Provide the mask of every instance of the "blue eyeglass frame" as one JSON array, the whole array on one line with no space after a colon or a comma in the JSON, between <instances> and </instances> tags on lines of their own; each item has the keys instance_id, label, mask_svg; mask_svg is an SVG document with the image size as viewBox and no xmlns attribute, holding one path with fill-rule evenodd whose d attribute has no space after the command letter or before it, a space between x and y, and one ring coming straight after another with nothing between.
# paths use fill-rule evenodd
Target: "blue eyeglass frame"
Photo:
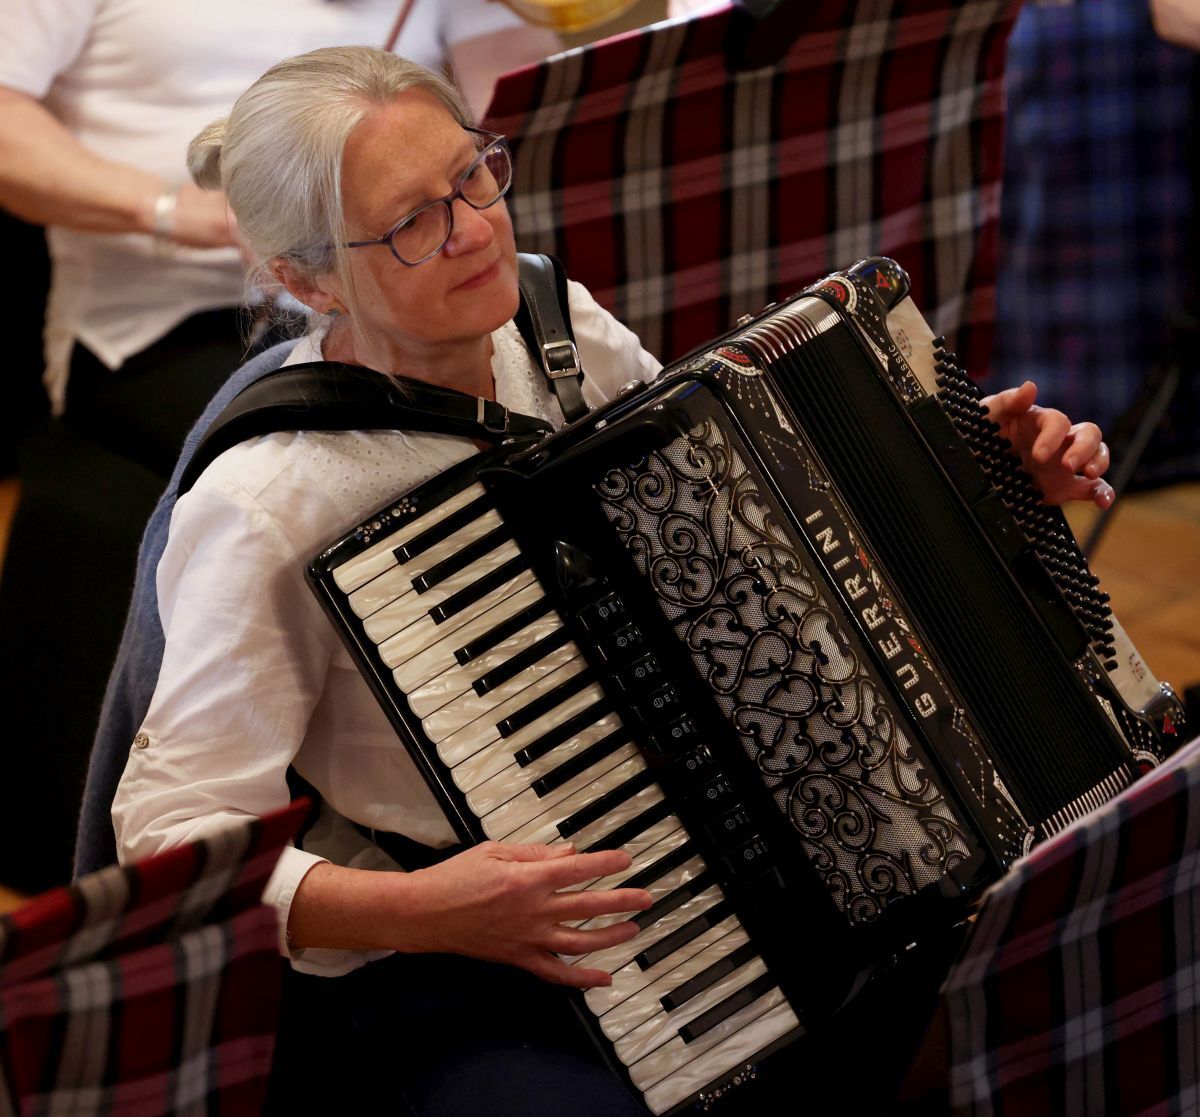
<instances>
[{"instance_id":1,"label":"blue eyeglass frame","mask_svg":"<svg viewBox=\"0 0 1200 1117\"><path fill-rule=\"evenodd\" d=\"M454 190L442 197L430 201L407 214L380 237L368 240L344 243L342 247L349 249L382 245L386 245L396 260L406 267L415 267L428 261L440 253L452 235L454 219L453 202L459 198L478 212L491 208L505 196L511 186L512 180L511 173L508 182L493 201L483 206L476 206L462 192L463 180L470 174L489 151L496 147L501 147L509 158L511 172L511 152L508 146L506 136L477 128L464 126L465 131L483 138L487 141L459 178ZM419 260L410 262L399 255L392 240L395 233L405 224L421 213L438 205L445 205L448 213L448 222L446 236L436 248Z\"/></svg>"}]
</instances>

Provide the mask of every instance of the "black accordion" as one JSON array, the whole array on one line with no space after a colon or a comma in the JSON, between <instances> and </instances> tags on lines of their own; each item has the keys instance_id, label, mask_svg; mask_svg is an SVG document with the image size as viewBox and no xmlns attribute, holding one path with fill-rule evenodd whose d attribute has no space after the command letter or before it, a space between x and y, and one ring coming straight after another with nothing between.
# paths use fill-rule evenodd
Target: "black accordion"
<instances>
[{"instance_id":1,"label":"black accordion","mask_svg":"<svg viewBox=\"0 0 1200 1117\"><path fill-rule=\"evenodd\" d=\"M573 842L582 850L625 847L632 869L597 886L640 885L656 896L633 941L582 959L613 974L613 985L583 994L583 1008L614 1062L656 1115L721 1096L831 1012L859 975L935 926L951 926L987 884L1036 843L1111 798L1159 758L1181 710L1171 691L1153 678L1113 618L1059 511L1048 508L981 408L979 391L932 334L907 295L907 277L893 261L877 257L815 284L553 436L486 452L392 502L313 560L309 580L464 841Z\"/></svg>"}]
</instances>

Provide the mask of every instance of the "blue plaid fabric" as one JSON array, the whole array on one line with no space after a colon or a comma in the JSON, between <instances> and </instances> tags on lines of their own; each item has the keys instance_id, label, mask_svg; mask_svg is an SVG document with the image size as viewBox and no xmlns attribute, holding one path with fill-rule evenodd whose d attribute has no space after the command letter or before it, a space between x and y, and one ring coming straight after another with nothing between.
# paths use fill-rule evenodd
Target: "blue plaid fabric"
<instances>
[{"instance_id":1,"label":"blue plaid fabric","mask_svg":"<svg viewBox=\"0 0 1200 1117\"><path fill-rule=\"evenodd\" d=\"M1042 399L1075 417L1095 419L1108 430L1133 402L1149 370L1164 358L1170 318L1189 300L1188 247L1193 198L1187 148L1192 115L1192 52L1163 43L1153 32L1146 0L1084 0L1067 6L1025 5L1013 29L1008 52L1008 125L1001 211L1001 249L993 373L986 386L992 390L1033 378L1042 389ZM1175 435L1165 435L1172 455L1200 457L1198 370L1192 370L1192 383L1179 393L1173 412Z\"/></svg>"}]
</instances>

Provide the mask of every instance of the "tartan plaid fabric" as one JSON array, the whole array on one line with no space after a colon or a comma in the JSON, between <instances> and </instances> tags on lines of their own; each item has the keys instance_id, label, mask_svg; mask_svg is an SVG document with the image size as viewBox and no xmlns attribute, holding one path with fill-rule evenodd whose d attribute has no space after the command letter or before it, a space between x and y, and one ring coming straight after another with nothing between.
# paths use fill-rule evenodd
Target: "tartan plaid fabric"
<instances>
[{"instance_id":1,"label":"tartan plaid fabric","mask_svg":"<svg viewBox=\"0 0 1200 1117\"><path fill-rule=\"evenodd\" d=\"M1200 1113L1200 738L1113 801L1035 851L989 891L963 954L943 985L951 1048L951 1100L957 1113L982 1117Z\"/></svg>"},{"instance_id":2,"label":"tartan plaid fabric","mask_svg":"<svg viewBox=\"0 0 1200 1117\"><path fill-rule=\"evenodd\" d=\"M970 368L982 371L990 354L1003 130L1002 78L1006 38L1016 13L1016 0L827 0L811 6L807 29L778 63L755 71L729 72L724 58L737 29L732 9L669 22L561 55L501 80L489 114L490 126L513 137L515 175L511 207L521 248L552 253L660 358L669 361L730 328L739 316L792 293L831 270L877 252L893 256L911 273L917 303L937 332L949 335Z\"/></svg>"},{"instance_id":3,"label":"tartan plaid fabric","mask_svg":"<svg viewBox=\"0 0 1200 1117\"><path fill-rule=\"evenodd\" d=\"M1146 0L1091 0L1066 6L1025 5L1010 37L1007 73L1009 124L1006 139L994 369L997 388L1033 378L1047 401L1072 415L1096 420L1108 430L1131 404L1152 368L1166 357L1171 317L1191 301L1194 311L1196 284L1189 241L1195 204L1188 146L1193 110L1194 53L1162 42L1154 32ZM1175 402L1191 414L1177 424L1176 455L1189 448L1200 469L1200 379L1193 375Z\"/></svg>"},{"instance_id":4,"label":"tartan plaid fabric","mask_svg":"<svg viewBox=\"0 0 1200 1117\"><path fill-rule=\"evenodd\" d=\"M258 1114L264 1097L276 1031L281 975L276 914L259 900L280 851L298 827L307 807L303 800L285 810L124 868L113 866L45 894L0 920L0 1116L116 1113L138 1117L172 1113Z\"/></svg>"}]
</instances>

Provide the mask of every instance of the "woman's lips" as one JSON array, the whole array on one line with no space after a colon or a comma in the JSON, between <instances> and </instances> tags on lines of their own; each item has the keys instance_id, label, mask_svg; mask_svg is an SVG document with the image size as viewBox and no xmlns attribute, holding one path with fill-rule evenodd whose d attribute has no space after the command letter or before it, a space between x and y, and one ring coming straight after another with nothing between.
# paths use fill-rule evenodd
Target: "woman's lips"
<instances>
[{"instance_id":1,"label":"woman's lips","mask_svg":"<svg viewBox=\"0 0 1200 1117\"><path fill-rule=\"evenodd\" d=\"M453 290L470 290L487 284L498 276L500 268L500 260L497 259L484 269L476 273L465 281L457 285Z\"/></svg>"}]
</instances>

